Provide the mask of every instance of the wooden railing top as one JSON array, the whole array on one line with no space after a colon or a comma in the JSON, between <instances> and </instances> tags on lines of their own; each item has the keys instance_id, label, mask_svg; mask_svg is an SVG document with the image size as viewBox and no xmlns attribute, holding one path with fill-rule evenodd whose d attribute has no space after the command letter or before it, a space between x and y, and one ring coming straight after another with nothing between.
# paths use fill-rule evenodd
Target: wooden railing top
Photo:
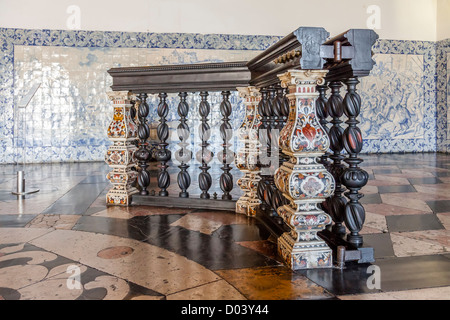
<instances>
[{"instance_id":1,"label":"wooden railing top","mask_svg":"<svg viewBox=\"0 0 450 320\"><path fill-rule=\"evenodd\" d=\"M265 87L279 82L278 75L290 69L328 69L327 81L357 76L367 76L375 63L372 59L371 48L379 36L372 30L366 29L351 29L328 40L329 34L324 28L312 27L300 27L249 61L189 64L115 68L108 70L113 79L113 83L111 87L113 91L131 91L137 93L161 93L211 91L235 91L237 87L253 86L258 87Z\"/></svg>"},{"instance_id":2,"label":"wooden railing top","mask_svg":"<svg viewBox=\"0 0 450 320\"><path fill-rule=\"evenodd\" d=\"M113 78L112 91L127 91L153 93L157 93L164 92L169 93L176 92L217 91L236 90L236 86L247 86L250 79L250 72L245 64L248 62L225 62L221 63L184 64L176 65L136 67L117 68L113 68L107 71Z\"/></svg>"}]
</instances>

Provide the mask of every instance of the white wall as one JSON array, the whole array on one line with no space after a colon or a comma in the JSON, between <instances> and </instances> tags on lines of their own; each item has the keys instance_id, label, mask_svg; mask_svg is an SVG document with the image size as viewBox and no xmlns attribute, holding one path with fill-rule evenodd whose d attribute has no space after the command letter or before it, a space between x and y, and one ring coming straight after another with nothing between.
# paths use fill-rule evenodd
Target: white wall
<instances>
[{"instance_id":1,"label":"white wall","mask_svg":"<svg viewBox=\"0 0 450 320\"><path fill-rule=\"evenodd\" d=\"M435 40L442 40L450 38L450 0L437 0L437 39Z\"/></svg>"},{"instance_id":2,"label":"white wall","mask_svg":"<svg viewBox=\"0 0 450 320\"><path fill-rule=\"evenodd\" d=\"M382 39L423 40L435 41L437 32L436 17L437 2L449 2L440 0L323 0L319 1L293 0L280 0L276 1L262 0L52 0L0 0L0 27L39 29L67 29L67 21L69 14L65 12L70 5L78 5L81 13L81 30L116 31L158 32L216 33L231 34L285 35L300 26L324 26L332 35L340 33L350 28L367 28L367 20L372 15L366 11L369 5L379 5L381 28L376 31ZM448 24L448 17L440 17Z\"/></svg>"}]
</instances>

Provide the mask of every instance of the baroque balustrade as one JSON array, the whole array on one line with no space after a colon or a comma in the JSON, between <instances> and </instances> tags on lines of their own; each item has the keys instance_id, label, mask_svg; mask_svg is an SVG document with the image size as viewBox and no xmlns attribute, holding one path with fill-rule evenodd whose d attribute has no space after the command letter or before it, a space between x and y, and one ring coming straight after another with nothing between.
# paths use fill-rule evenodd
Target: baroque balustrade
<instances>
[{"instance_id":1,"label":"baroque balustrade","mask_svg":"<svg viewBox=\"0 0 450 320\"><path fill-rule=\"evenodd\" d=\"M369 74L373 66L371 47L378 37L373 30L351 29L331 39L324 28L300 27L249 61L179 65L115 68L108 70L113 79L111 98L116 112L107 133L114 144L108 149L106 160L113 170L107 176L114 186L106 196L109 205L151 205L234 211L261 220L278 239L278 251L292 269L331 267L336 260L341 266L346 261L373 262L373 248L366 246L360 233L365 217L360 190L367 183L368 175L359 165L362 161L358 156L362 149L362 138L358 118L363 103L357 91L358 79ZM172 155L169 138L169 95L177 97L178 125L176 129L178 149ZM150 124L157 121L158 148L155 153L158 168L150 164L151 153L149 147ZM233 128L231 120L238 105L229 98L237 91L245 111L240 128ZM221 120L219 125L211 124L212 96L216 92L220 93L219 109ZM220 142L218 146L214 144L212 127L218 127ZM176 172L177 192L171 192L171 173ZM199 136L196 153L189 138L194 132ZM156 108L159 119L149 119L149 111ZM241 146L237 151L232 148L235 135ZM191 117L196 117L197 128L191 127ZM153 180L159 190L149 190ZM157 98L157 103L152 104L150 97ZM238 169L240 176L232 176ZM234 196L237 187L239 196Z\"/></svg>"}]
</instances>

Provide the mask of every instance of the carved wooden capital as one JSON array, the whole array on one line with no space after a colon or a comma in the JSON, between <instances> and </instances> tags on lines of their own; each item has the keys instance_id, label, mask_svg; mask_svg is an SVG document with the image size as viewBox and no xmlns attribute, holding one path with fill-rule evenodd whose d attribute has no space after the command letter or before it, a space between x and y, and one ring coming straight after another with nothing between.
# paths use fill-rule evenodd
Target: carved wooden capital
<instances>
[{"instance_id":1,"label":"carved wooden capital","mask_svg":"<svg viewBox=\"0 0 450 320\"><path fill-rule=\"evenodd\" d=\"M245 99L245 98L250 97L256 97L260 96L260 92L259 91L256 87L252 86L247 86L249 87L237 87L236 89L238 90L239 94L239 96Z\"/></svg>"},{"instance_id":2,"label":"carved wooden capital","mask_svg":"<svg viewBox=\"0 0 450 320\"><path fill-rule=\"evenodd\" d=\"M329 70L289 70L283 74L277 75L281 82L281 86L285 88L290 86L307 85L321 85L325 84L325 77Z\"/></svg>"},{"instance_id":3,"label":"carved wooden capital","mask_svg":"<svg viewBox=\"0 0 450 320\"><path fill-rule=\"evenodd\" d=\"M122 101L125 103L129 103L134 98L135 101L135 95L132 94L128 91L109 91L111 92L107 92L108 98L112 101L116 103L120 101Z\"/></svg>"}]
</instances>

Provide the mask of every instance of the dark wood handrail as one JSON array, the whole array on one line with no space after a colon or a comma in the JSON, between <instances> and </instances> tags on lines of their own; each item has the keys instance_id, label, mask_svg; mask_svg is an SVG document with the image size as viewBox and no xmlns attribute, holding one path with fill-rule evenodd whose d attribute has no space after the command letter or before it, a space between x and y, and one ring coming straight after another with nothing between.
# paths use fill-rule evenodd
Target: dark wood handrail
<instances>
[{"instance_id":1,"label":"dark wood handrail","mask_svg":"<svg viewBox=\"0 0 450 320\"><path fill-rule=\"evenodd\" d=\"M250 78L250 72L247 67L245 62L225 62L221 63L210 63L158 66L115 68L108 70L113 79L113 84L111 87L113 91L126 91L152 93L159 93L163 92L170 93L184 92L236 90L236 87L248 85Z\"/></svg>"},{"instance_id":2,"label":"dark wood handrail","mask_svg":"<svg viewBox=\"0 0 450 320\"><path fill-rule=\"evenodd\" d=\"M254 86L259 88L265 87L279 83L278 75L290 69L328 69L327 81L338 79L367 76L375 63L371 58L371 49L378 36L373 30L363 29L351 29L327 40L329 34L324 28L310 27L300 27L249 61L209 63L114 68L107 71L113 77L113 83L111 87L113 91L130 91L138 93L165 93L211 91L235 91L237 87Z\"/></svg>"}]
</instances>

